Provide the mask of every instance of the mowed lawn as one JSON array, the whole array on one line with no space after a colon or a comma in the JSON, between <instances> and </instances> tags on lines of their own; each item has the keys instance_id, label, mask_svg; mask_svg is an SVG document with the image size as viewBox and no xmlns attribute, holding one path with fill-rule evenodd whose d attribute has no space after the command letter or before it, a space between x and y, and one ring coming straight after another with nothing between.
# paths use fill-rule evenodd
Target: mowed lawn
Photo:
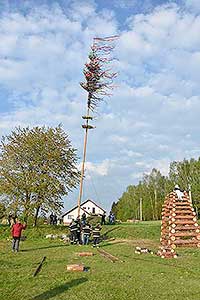
<instances>
[{"instance_id":1,"label":"mowed lawn","mask_svg":"<svg viewBox=\"0 0 200 300\"><path fill-rule=\"evenodd\" d=\"M156 251L159 245L160 231L160 222L142 222L142 223L126 225L122 224L113 226L104 226L103 233L111 240L106 240L101 244L101 248L110 253L118 257L119 261L113 263L100 255L97 250L89 246L77 246L67 245L58 239L56 240L49 240L44 238L45 233L56 232L60 232L64 233L65 229L61 227L57 229L43 226L43 229L28 229L26 233L28 239L21 243L20 253L11 253L11 241L7 240L8 230L0 228L1 237L0 244L0 300L27 300L31 299L36 300L55 299L86 300L98 300L131 299L144 300L169 299L173 300L200 299L200 250L192 248L182 249L177 250L179 255L177 259L163 259L155 255L147 254L138 255L134 253L136 246L144 246ZM88 272L70 272L66 270L66 265L75 263L82 263L88 268ZM44 256L47 257L45 262L39 274L33 278L33 273ZM96 255L89 257L78 257L77 252L90 251Z\"/></svg>"}]
</instances>

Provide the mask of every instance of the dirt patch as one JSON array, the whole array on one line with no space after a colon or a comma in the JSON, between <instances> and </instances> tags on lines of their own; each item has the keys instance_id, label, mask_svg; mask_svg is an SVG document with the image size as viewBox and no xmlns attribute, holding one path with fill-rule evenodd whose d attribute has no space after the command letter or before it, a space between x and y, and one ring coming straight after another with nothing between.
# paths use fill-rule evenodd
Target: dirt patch
<instances>
[{"instance_id":1,"label":"dirt patch","mask_svg":"<svg viewBox=\"0 0 200 300\"><path fill-rule=\"evenodd\" d=\"M108 244L128 244L133 246L137 246L151 248L158 248L159 246L159 242L156 242L151 240L145 239L136 239L132 240L128 239L116 239L108 242L110 243Z\"/></svg>"}]
</instances>

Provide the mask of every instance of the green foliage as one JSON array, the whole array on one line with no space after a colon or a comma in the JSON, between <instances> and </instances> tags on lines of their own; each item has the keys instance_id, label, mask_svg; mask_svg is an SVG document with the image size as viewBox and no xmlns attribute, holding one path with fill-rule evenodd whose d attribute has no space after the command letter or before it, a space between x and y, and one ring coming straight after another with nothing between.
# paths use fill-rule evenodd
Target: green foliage
<instances>
[{"instance_id":1,"label":"green foliage","mask_svg":"<svg viewBox=\"0 0 200 300\"><path fill-rule=\"evenodd\" d=\"M27 128L17 128L9 135L3 138L1 143L0 164L0 194L3 195L7 205L11 211L23 213L26 218L34 213L37 218L40 209L44 211L51 209L58 212L62 207L62 196L67 195L69 191L76 187L79 180L79 173L76 166L77 160L76 151L71 145L71 143L67 135L60 126L55 128L35 127L31 129Z\"/></svg>"},{"instance_id":2,"label":"green foliage","mask_svg":"<svg viewBox=\"0 0 200 300\"><path fill-rule=\"evenodd\" d=\"M99 223L101 223L101 217L96 215L91 215L87 217L87 221L90 225L94 226L98 224Z\"/></svg>"},{"instance_id":3,"label":"green foliage","mask_svg":"<svg viewBox=\"0 0 200 300\"><path fill-rule=\"evenodd\" d=\"M131 185L127 187L126 191L115 205L114 209L116 213L116 218L120 220L125 221L128 219L140 219L140 209L139 211L140 201L142 205L143 220L156 220L160 219L161 212L163 200L165 195L167 191L166 183L167 179L157 170L153 169L149 175L145 174L143 180L137 185Z\"/></svg>"},{"instance_id":4,"label":"green foliage","mask_svg":"<svg viewBox=\"0 0 200 300\"><path fill-rule=\"evenodd\" d=\"M153 169L150 174L144 174L143 179L138 185L130 185L119 199L118 203L114 203L112 208L115 212L116 218L120 220L125 221L128 219L140 219L139 207L140 199L142 199L142 204L143 220L157 220L161 218L161 213L162 205L167 194L174 189L175 184L179 185L181 189L188 191L190 185L191 188L193 204L195 206L197 213L200 208L200 158L196 160L194 159L179 161L175 161L170 164L169 176L163 176L159 170Z\"/></svg>"},{"instance_id":5,"label":"green foliage","mask_svg":"<svg viewBox=\"0 0 200 300\"><path fill-rule=\"evenodd\" d=\"M177 183L183 190L187 190L191 187L192 197L193 203L196 208L196 210L200 210L200 157L196 160L192 158L192 159L188 160L184 159L184 160L179 162L179 161L172 162L170 165L170 170L169 175L170 179L173 183Z\"/></svg>"},{"instance_id":6,"label":"green foliage","mask_svg":"<svg viewBox=\"0 0 200 300\"><path fill-rule=\"evenodd\" d=\"M116 217L118 209L117 204L118 203L113 202L111 207L111 211Z\"/></svg>"}]
</instances>

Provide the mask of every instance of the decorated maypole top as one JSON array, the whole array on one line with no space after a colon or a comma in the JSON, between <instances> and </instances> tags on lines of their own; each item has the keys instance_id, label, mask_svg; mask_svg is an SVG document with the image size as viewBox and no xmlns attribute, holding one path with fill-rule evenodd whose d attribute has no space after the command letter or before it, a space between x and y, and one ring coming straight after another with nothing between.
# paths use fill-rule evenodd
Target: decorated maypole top
<instances>
[{"instance_id":1,"label":"decorated maypole top","mask_svg":"<svg viewBox=\"0 0 200 300\"><path fill-rule=\"evenodd\" d=\"M80 187L80 191L78 201L78 218L80 215L80 207L83 187L84 167L86 156L86 150L88 130L95 128L89 124L89 120L94 119L90 115L90 111L95 111L100 102L104 99L105 96L111 96L111 91L114 87L113 83L113 79L117 76L117 73L112 71L109 67L109 63L114 59L110 55L115 46L115 43L119 36L110 36L112 37L100 38L94 38L91 50L88 56L88 61L85 65L83 72L85 77L85 81L80 83L81 87L85 89L88 93L87 106L87 111L86 115L81 117L85 120L85 124L81 126L85 131L84 144L83 155L83 159L81 172Z\"/></svg>"},{"instance_id":2,"label":"decorated maypole top","mask_svg":"<svg viewBox=\"0 0 200 300\"><path fill-rule=\"evenodd\" d=\"M111 36L113 37L101 38L94 38L88 58L89 60L85 65L85 67L83 71L86 81L80 83L83 88L88 92L88 97L87 108L93 110L98 106L99 102L103 100L104 96L111 96L110 92L114 87L113 83L113 79L117 76L117 72L112 72L109 67L109 63L114 59L109 55L114 48L114 44L118 36Z\"/></svg>"}]
</instances>

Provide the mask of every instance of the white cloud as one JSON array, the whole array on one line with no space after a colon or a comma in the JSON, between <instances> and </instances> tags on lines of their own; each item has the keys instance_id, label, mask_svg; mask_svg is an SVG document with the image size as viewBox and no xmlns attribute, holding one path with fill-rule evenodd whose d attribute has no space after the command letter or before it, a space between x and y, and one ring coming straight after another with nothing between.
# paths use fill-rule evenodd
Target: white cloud
<instances>
[{"instance_id":1,"label":"white cloud","mask_svg":"<svg viewBox=\"0 0 200 300\"><path fill-rule=\"evenodd\" d=\"M200 155L199 142L198 122L200 111L200 80L199 76L200 62L200 16L193 9L187 10L174 4L161 6L152 11L131 16L127 21L128 27L122 30L115 52L118 61L114 64L119 73L117 81L118 87L110 98L100 105L96 118L92 123L97 128L89 132L87 153L86 174L84 192L85 197L93 197L93 193L87 185L95 180L96 189L106 208L122 194L128 184L136 184L144 172L150 172L152 167L159 168L166 176L170 161ZM116 34L119 30L115 12L108 9L98 11L94 1L78 1L70 3L64 12L58 5L41 7L35 6L26 14L16 11L2 14L0 20L0 64L1 100L12 104L12 110L2 113L0 127L3 134L7 133L16 126L55 125L62 123L68 133L81 159L82 155L83 134L81 117L85 112L87 95L79 86L79 81L83 80L82 69L86 59L93 36ZM187 1L187 7L193 8L199 4L194 1ZM5 90L7 99L4 98ZM73 193L72 198L76 198Z\"/></svg>"},{"instance_id":2,"label":"white cloud","mask_svg":"<svg viewBox=\"0 0 200 300\"><path fill-rule=\"evenodd\" d=\"M87 176L88 174L90 179L91 178L91 174L95 174L101 176L107 176L109 171L111 161L110 163L110 161L106 159L99 163L95 163L89 162L89 161L85 163L85 169Z\"/></svg>"},{"instance_id":3,"label":"white cloud","mask_svg":"<svg viewBox=\"0 0 200 300\"><path fill-rule=\"evenodd\" d=\"M194 13L198 13L200 10L200 2L197 0L185 0L185 4L187 8L191 9Z\"/></svg>"}]
</instances>

